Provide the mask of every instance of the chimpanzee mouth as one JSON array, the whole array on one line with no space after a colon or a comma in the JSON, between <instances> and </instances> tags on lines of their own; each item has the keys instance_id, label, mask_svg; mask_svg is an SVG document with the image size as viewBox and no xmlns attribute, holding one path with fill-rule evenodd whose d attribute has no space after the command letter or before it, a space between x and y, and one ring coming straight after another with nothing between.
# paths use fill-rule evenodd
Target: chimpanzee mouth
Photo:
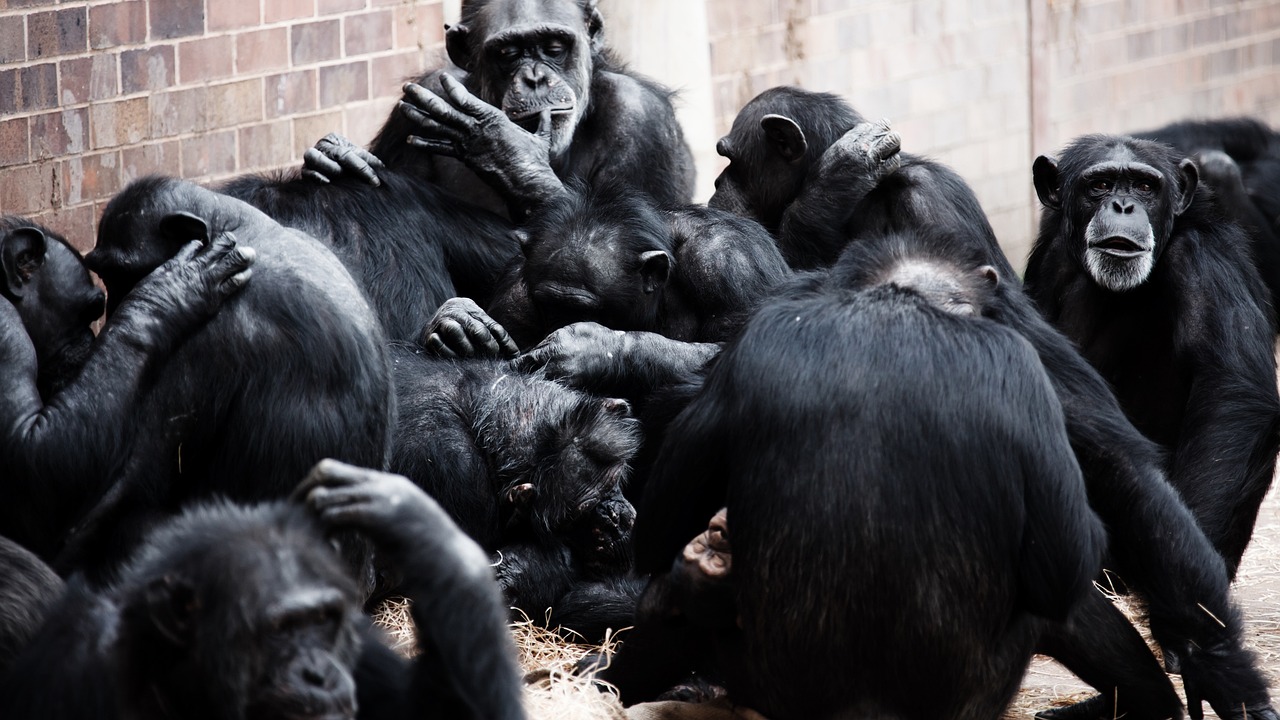
<instances>
[{"instance_id":1,"label":"chimpanzee mouth","mask_svg":"<svg viewBox=\"0 0 1280 720\"><path fill-rule=\"evenodd\" d=\"M1089 248L1114 257L1123 258L1133 258L1149 253L1152 249L1142 245L1130 238L1122 236L1111 236L1099 242L1090 243Z\"/></svg>"},{"instance_id":2,"label":"chimpanzee mouth","mask_svg":"<svg viewBox=\"0 0 1280 720\"><path fill-rule=\"evenodd\" d=\"M570 114L574 109L574 105L570 103L562 103L549 106L544 106L532 109L514 111L508 112L508 117L516 124L528 132L533 133L537 132L543 111L550 110L551 116Z\"/></svg>"}]
</instances>

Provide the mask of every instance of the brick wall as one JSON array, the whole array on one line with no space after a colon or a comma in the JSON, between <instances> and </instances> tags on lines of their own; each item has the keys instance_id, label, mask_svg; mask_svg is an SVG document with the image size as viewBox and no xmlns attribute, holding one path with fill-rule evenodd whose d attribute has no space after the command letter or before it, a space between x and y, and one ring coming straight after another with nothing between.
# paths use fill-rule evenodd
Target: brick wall
<instances>
[{"instance_id":1,"label":"brick wall","mask_svg":"<svg viewBox=\"0 0 1280 720\"><path fill-rule=\"evenodd\" d=\"M337 130L363 140L371 139L398 97L401 81L436 60L443 39L441 0L143 0L71 2L48 0L0 0L0 212L30 215L60 231L84 250L93 243L94 225L103 205L122 185L139 176L159 172L205 181L296 164L302 152L328 131Z\"/></svg>"},{"instance_id":2,"label":"brick wall","mask_svg":"<svg viewBox=\"0 0 1280 720\"><path fill-rule=\"evenodd\" d=\"M889 117L902 134L904 150L931 156L955 166L975 189L1012 261L1020 267L1033 237L1036 206L1029 170L1035 155L1054 152L1078 133L1139 130L1177 119L1250 113L1280 125L1280 4L1270 0L752 0L707 0L716 122L722 134L741 105L765 88L785 82L842 94L868 118Z\"/></svg>"}]
</instances>

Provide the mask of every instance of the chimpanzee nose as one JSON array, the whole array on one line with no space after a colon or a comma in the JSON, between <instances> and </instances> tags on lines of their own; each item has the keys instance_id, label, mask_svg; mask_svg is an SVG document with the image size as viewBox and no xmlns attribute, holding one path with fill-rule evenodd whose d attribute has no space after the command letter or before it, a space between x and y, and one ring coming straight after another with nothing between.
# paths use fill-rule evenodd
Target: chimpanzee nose
<instances>
[{"instance_id":1,"label":"chimpanzee nose","mask_svg":"<svg viewBox=\"0 0 1280 720\"><path fill-rule=\"evenodd\" d=\"M546 75L545 71L540 64L533 64L524 68L521 74L521 81L530 89L535 89L543 83Z\"/></svg>"},{"instance_id":2,"label":"chimpanzee nose","mask_svg":"<svg viewBox=\"0 0 1280 720\"><path fill-rule=\"evenodd\" d=\"M1133 214L1136 205L1131 201L1126 199L1115 199L1112 201L1113 209L1120 214Z\"/></svg>"}]
</instances>

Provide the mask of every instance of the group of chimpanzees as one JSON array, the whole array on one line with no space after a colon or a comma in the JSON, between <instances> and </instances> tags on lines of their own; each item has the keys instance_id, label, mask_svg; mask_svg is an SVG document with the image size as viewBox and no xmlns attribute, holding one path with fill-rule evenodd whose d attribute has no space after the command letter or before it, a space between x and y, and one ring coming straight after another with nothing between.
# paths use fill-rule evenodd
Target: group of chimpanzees
<instances>
[{"instance_id":1,"label":"group of chimpanzees","mask_svg":"<svg viewBox=\"0 0 1280 720\"><path fill-rule=\"evenodd\" d=\"M888 124L867 122L837 96L778 87L750 101L716 149L729 161L706 208L689 205L693 165L665 89L626 70L605 48L596 0L463 0L461 21L446 30L450 66L417 79L368 151L332 135L308 152L300 175L242 177L214 190L159 176L132 183L104 209L95 249L82 260L58 234L17 217L0 217L0 568L0 718L523 718L505 605L593 638L632 625L613 657L589 657L579 670L617 686L626 704L723 687L735 702L771 717L998 718L1035 651L1056 658L1100 692L1095 698L1040 717L1179 719L1185 710L1165 671L1181 673L1192 718L1206 700L1221 718L1277 720L1265 679L1241 643L1242 620L1229 591L1280 451L1272 295L1280 289L1280 134L1247 119L1185 123L1131 137L1090 135L1033 164L1043 223L1021 284L968 185L947 166L903 152ZM411 598L420 654L409 662L388 651L361 610L391 592ZM1092 586L1104 568L1144 601L1164 668L1123 614Z\"/></svg>"}]
</instances>

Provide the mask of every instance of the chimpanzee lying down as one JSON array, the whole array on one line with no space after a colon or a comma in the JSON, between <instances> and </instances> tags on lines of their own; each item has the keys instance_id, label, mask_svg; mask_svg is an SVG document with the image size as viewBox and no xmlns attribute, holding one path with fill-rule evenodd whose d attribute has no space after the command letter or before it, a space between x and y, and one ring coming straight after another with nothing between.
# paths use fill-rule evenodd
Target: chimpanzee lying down
<instances>
[{"instance_id":1,"label":"chimpanzee lying down","mask_svg":"<svg viewBox=\"0 0 1280 720\"><path fill-rule=\"evenodd\" d=\"M395 720L428 717L523 719L520 683L504 612L487 558L427 495L403 478L325 460L295 492L295 501L243 507L221 502L191 509L154 530L115 582L97 591L74 579L40 631L0 683L0 718L51 720L171 719L198 720L274 720L286 718ZM336 530L360 531L402 573L419 639L419 658L407 664L383 645L361 613L357 586L323 536Z\"/></svg>"}]
</instances>

